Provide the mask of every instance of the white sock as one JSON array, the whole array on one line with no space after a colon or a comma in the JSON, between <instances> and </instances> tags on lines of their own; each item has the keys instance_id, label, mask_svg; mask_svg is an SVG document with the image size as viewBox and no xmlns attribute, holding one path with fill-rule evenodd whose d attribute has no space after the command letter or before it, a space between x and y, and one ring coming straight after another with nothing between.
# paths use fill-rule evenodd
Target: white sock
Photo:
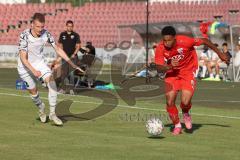
<instances>
[{"instance_id":1,"label":"white sock","mask_svg":"<svg viewBox=\"0 0 240 160\"><path fill-rule=\"evenodd\" d=\"M181 128L181 123L180 122L176 124L175 123L175 128Z\"/></svg>"},{"instance_id":2,"label":"white sock","mask_svg":"<svg viewBox=\"0 0 240 160\"><path fill-rule=\"evenodd\" d=\"M206 66L202 66L202 73L203 74L200 76L204 78L206 74L207 68Z\"/></svg>"},{"instance_id":3,"label":"white sock","mask_svg":"<svg viewBox=\"0 0 240 160\"><path fill-rule=\"evenodd\" d=\"M214 78L214 77L213 73L210 73L210 78Z\"/></svg>"},{"instance_id":4,"label":"white sock","mask_svg":"<svg viewBox=\"0 0 240 160\"><path fill-rule=\"evenodd\" d=\"M53 106L55 111L55 107L57 102L57 89L55 81L51 81L47 84L49 92L48 94L48 98L50 107L51 110L51 106L52 108Z\"/></svg>"},{"instance_id":5,"label":"white sock","mask_svg":"<svg viewBox=\"0 0 240 160\"><path fill-rule=\"evenodd\" d=\"M44 112L45 108L45 104L43 102L39 107L39 112L45 113Z\"/></svg>"},{"instance_id":6,"label":"white sock","mask_svg":"<svg viewBox=\"0 0 240 160\"><path fill-rule=\"evenodd\" d=\"M215 77L215 78L219 79L219 75L218 73Z\"/></svg>"},{"instance_id":7,"label":"white sock","mask_svg":"<svg viewBox=\"0 0 240 160\"><path fill-rule=\"evenodd\" d=\"M55 110L56 106L50 106L50 115L53 114L55 114Z\"/></svg>"},{"instance_id":8,"label":"white sock","mask_svg":"<svg viewBox=\"0 0 240 160\"><path fill-rule=\"evenodd\" d=\"M45 106L40 98L38 91L36 95L31 95L32 100L34 104L38 107L39 111L42 111L43 113Z\"/></svg>"}]
</instances>

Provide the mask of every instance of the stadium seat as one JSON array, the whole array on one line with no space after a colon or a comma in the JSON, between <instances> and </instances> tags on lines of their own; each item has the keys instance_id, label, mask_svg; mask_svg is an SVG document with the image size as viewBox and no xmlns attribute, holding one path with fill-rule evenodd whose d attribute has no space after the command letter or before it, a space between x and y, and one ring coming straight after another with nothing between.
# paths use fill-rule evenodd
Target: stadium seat
<instances>
[{"instance_id":1,"label":"stadium seat","mask_svg":"<svg viewBox=\"0 0 240 160\"><path fill-rule=\"evenodd\" d=\"M75 29L83 35L87 35L88 38L94 37L95 34L99 35L104 32L106 37L110 37L114 39L113 37L117 37L117 27L120 25L126 25L140 23L145 23L146 19L146 7L145 2L139 2L135 3L129 2L100 2L96 3L86 3L80 7L72 7L70 3L59 3L37 4L31 4L31 3L24 5L0 5L0 14L5 16L0 16L0 22L2 22L0 26L1 29L6 29L10 24L17 25L20 20L25 21L29 20L33 13L39 11L47 13L53 13L53 15L46 15L46 27L52 28L51 30L55 32L62 31L65 25L65 21L68 19L74 20L75 24ZM174 0L170 0L166 2L161 1L155 2L150 6L150 22L176 21L180 21L184 22L193 21L195 22L200 19L213 20L213 16L218 14L223 15L228 22L233 23L237 23L240 18L236 17L232 19L227 13L230 8L240 9L240 5L237 1L219 0L220 1L214 0L209 4L202 0L200 4L198 1L182 0L178 2ZM68 9L68 11L58 11L56 15L54 15L56 9ZM170 12L158 12L165 9L166 7L169 8ZM23 10L28 10L28 13L23 12L19 16L18 13ZM100 42L97 37L96 41L98 45ZM22 23L21 28L27 27ZM4 21L1 17L6 17ZM100 45L95 47L101 47Z\"/></svg>"}]
</instances>

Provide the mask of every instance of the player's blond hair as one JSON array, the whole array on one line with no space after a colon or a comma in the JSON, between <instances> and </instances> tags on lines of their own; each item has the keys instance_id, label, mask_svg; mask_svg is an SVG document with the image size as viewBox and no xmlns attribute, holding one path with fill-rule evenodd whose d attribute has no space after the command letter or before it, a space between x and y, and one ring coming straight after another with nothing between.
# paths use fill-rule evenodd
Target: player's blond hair
<instances>
[{"instance_id":1,"label":"player's blond hair","mask_svg":"<svg viewBox=\"0 0 240 160\"><path fill-rule=\"evenodd\" d=\"M45 16L41 13L35 13L32 18L32 21L37 20L42 23L45 23Z\"/></svg>"}]
</instances>

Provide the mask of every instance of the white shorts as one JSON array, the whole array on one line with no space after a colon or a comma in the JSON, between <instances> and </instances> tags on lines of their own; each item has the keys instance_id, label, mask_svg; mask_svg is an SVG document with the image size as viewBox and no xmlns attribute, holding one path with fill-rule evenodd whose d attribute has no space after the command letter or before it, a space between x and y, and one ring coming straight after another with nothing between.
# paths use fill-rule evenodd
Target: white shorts
<instances>
[{"instance_id":1,"label":"white shorts","mask_svg":"<svg viewBox=\"0 0 240 160\"><path fill-rule=\"evenodd\" d=\"M52 72L50 68L43 62L38 62L40 63L37 63L33 65L32 65L36 70L41 72L41 77L38 78L33 75L32 72L27 69L22 67L18 67L18 72L21 79L27 83L27 89L34 89L36 86L36 82L37 80L41 80L45 81L46 78L52 75Z\"/></svg>"}]
</instances>

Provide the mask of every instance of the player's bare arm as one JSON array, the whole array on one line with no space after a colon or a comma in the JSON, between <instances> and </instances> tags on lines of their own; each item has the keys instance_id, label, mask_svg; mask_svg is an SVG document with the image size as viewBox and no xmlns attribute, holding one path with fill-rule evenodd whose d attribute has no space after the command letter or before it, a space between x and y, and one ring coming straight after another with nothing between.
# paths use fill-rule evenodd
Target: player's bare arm
<instances>
[{"instance_id":1,"label":"player's bare arm","mask_svg":"<svg viewBox=\"0 0 240 160\"><path fill-rule=\"evenodd\" d=\"M156 65L156 68L158 72L167 72L169 70L173 69L173 66L169 65Z\"/></svg>"},{"instance_id":2,"label":"player's bare arm","mask_svg":"<svg viewBox=\"0 0 240 160\"><path fill-rule=\"evenodd\" d=\"M173 69L173 66L171 65L163 64L165 65L160 65L155 63L151 63L149 67L153 69L155 69L159 72L167 72L169 70Z\"/></svg>"},{"instance_id":3,"label":"player's bare arm","mask_svg":"<svg viewBox=\"0 0 240 160\"><path fill-rule=\"evenodd\" d=\"M20 57L21 60L24 65L25 66L32 72L35 77L40 77L41 76L41 72L34 69L30 63L29 64L27 53L25 51L21 50L19 53Z\"/></svg>"},{"instance_id":4,"label":"player's bare arm","mask_svg":"<svg viewBox=\"0 0 240 160\"><path fill-rule=\"evenodd\" d=\"M63 50L64 49L59 48L61 47L55 46L54 47L54 48L57 54L62 58L70 64L68 65L70 65L75 69L79 70L80 72L84 72L84 71L73 63Z\"/></svg>"},{"instance_id":5,"label":"player's bare arm","mask_svg":"<svg viewBox=\"0 0 240 160\"><path fill-rule=\"evenodd\" d=\"M150 68L154 68L157 69L158 72L167 72L169 70L175 69L173 68L176 67L179 65L179 61L177 59L173 59L172 58L171 63L170 65L167 64L161 65L153 63L150 64Z\"/></svg>"},{"instance_id":6,"label":"player's bare arm","mask_svg":"<svg viewBox=\"0 0 240 160\"><path fill-rule=\"evenodd\" d=\"M58 43L58 45L62 50L63 48L63 44L62 43Z\"/></svg>"},{"instance_id":7,"label":"player's bare arm","mask_svg":"<svg viewBox=\"0 0 240 160\"><path fill-rule=\"evenodd\" d=\"M221 52L212 42L205 38L202 38L203 44L208 46L210 48L215 52L217 53L220 59L228 64L229 64L230 58L229 56Z\"/></svg>"}]
</instances>

